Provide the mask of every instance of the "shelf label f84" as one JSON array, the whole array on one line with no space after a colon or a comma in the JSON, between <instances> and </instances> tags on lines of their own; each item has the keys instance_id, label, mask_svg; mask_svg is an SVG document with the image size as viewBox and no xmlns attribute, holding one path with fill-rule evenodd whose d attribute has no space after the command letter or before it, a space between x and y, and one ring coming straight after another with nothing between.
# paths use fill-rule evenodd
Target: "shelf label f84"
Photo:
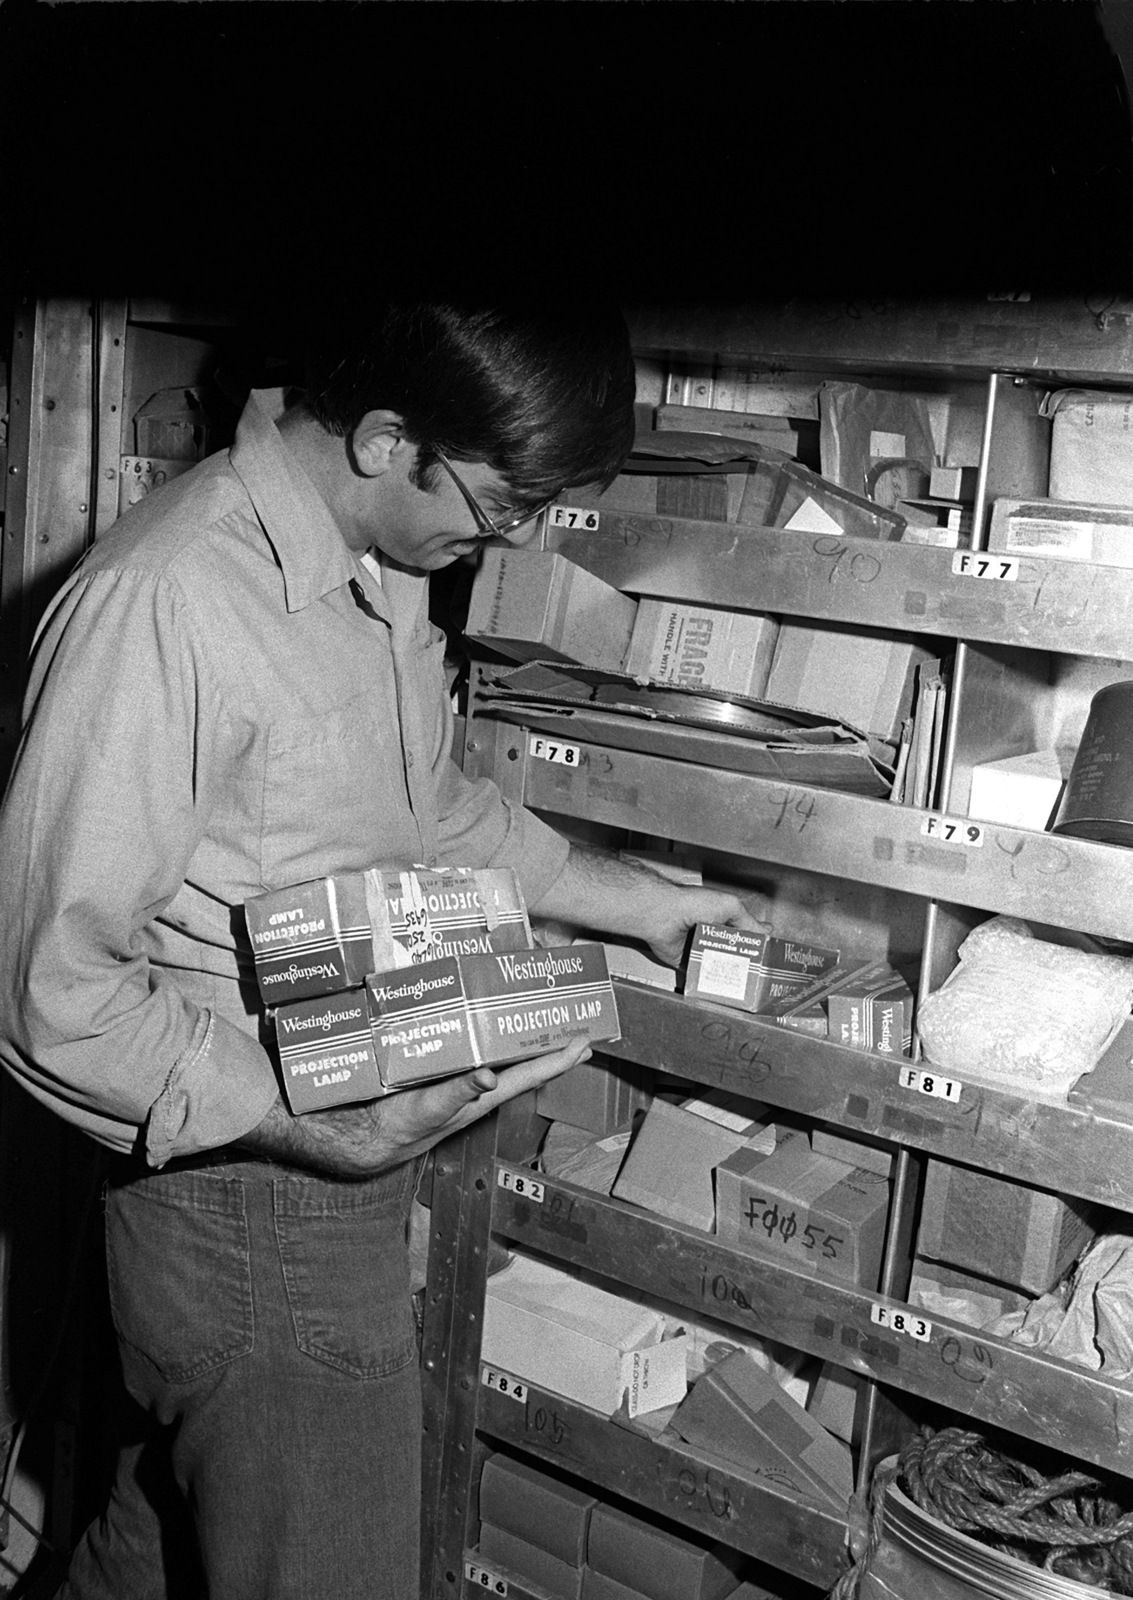
<instances>
[{"instance_id":1,"label":"shelf label f84","mask_svg":"<svg viewBox=\"0 0 1133 1600\"><path fill-rule=\"evenodd\" d=\"M486 1365L481 1370L481 1384L504 1396L522 1403L526 1401L528 1391L526 1383Z\"/></svg>"}]
</instances>

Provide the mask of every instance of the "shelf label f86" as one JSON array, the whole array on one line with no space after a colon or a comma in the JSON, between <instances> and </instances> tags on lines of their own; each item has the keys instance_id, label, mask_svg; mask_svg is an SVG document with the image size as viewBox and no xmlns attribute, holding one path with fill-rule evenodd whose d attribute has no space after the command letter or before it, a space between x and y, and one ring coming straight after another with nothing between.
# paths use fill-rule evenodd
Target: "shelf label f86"
<instances>
[{"instance_id":1,"label":"shelf label f86","mask_svg":"<svg viewBox=\"0 0 1133 1600\"><path fill-rule=\"evenodd\" d=\"M495 1595L504 1596L508 1595L508 1584L504 1578L468 1559L465 1564L465 1578L473 1584Z\"/></svg>"}]
</instances>

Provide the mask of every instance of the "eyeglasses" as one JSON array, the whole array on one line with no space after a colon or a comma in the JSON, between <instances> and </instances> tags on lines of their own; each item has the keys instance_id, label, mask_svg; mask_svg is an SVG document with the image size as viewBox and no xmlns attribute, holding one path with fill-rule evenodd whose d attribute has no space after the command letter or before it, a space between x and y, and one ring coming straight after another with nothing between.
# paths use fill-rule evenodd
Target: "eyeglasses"
<instances>
[{"instance_id":1,"label":"eyeglasses","mask_svg":"<svg viewBox=\"0 0 1133 1600\"><path fill-rule=\"evenodd\" d=\"M558 498L556 493L534 507L503 522L499 522L490 517L457 473L453 466L437 445L431 444L431 449L454 482L472 513L483 536L505 537L534 520Z\"/></svg>"}]
</instances>

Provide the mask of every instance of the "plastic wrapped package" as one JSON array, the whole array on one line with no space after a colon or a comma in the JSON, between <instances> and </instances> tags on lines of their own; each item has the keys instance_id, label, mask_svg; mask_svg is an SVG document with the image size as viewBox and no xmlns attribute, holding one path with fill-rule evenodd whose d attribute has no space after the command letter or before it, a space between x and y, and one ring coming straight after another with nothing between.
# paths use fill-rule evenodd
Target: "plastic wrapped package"
<instances>
[{"instance_id":1,"label":"plastic wrapped package","mask_svg":"<svg viewBox=\"0 0 1133 1600\"><path fill-rule=\"evenodd\" d=\"M1125 1231L1100 1236L1086 1251L1067 1280L1023 1310L1010 1313L984 1325L987 1331L1121 1379L1133 1372L1133 1235Z\"/></svg>"},{"instance_id":2,"label":"plastic wrapped package","mask_svg":"<svg viewBox=\"0 0 1133 1600\"><path fill-rule=\"evenodd\" d=\"M943 985L920 1005L917 1028L925 1056L941 1071L961 1080L977 1080L1033 1098L1064 1101L1072 1084L1094 1066L1133 1004L1133 961L1121 956L1093 954L1037 939L1023 921L1000 915L977 927L959 947L959 964Z\"/></svg>"}]
</instances>

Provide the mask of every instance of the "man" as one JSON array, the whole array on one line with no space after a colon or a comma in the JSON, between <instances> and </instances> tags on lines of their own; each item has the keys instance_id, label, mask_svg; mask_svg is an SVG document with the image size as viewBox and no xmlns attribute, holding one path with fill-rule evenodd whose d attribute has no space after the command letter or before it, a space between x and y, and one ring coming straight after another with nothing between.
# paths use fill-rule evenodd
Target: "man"
<instances>
[{"instance_id":1,"label":"man","mask_svg":"<svg viewBox=\"0 0 1133 1600\"><path fill-rule=\"evenodd\" d=\"M24 737L0 824L0 874L9 891L0 936L4 1062L29 1091L114 1152L105 1208L110 1296L128 1390L149 1424L124 1446L109 1512L80 1545L60 1595L93 1600L154 1600L178 1592L225 1600L408 1600L416 1588L419 1401L407 1283L405 1224L418 1155L471 1121L588 1056L582 1044L496 1072L484 1069L370 1104L293 1118L281 1101L240 910L249 895L338 871L411 863L514 867L534 913L646 939L673 962L696 920L753 923L733 896L676 889L658 876L576 847L453 766L441 636L427 621L427 574L475 551L485 537L527 538L538 508L568 484L610 482L632 441L633 365L622 319L601 313L391 305L315 363L304 398L276 418L252 395L232 446L133 509L100 541L57 596L36 644ZM191 1567L179 1525L191 1523Z\"/></svg>"}]
</instances>

